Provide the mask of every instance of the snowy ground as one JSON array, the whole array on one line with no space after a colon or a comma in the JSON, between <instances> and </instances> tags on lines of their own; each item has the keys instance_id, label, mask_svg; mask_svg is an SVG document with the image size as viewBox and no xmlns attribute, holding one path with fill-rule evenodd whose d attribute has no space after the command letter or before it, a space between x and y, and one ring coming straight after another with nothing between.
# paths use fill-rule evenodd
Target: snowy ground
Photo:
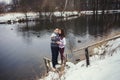
<instances>
[{"instance_id":1,"label":"snowy ground","mask_svg":"<svg viewBox=\"0 0 120 80\"><path fill-rule=\"evenodd\" d=\"M17 21L21 19L25 19L25 14L21 13L7 13L5 14L0 14L0 22L7 22L9 20L13 21ZM28 14L27 12L28 19L34 19L38 17L37 14L38 13L29 12Z\"/></svg>"},{"instance_id":2,"label":"snowy ground","mask_svg":"<svg viewBox=\"0 0 120 80\"><path fill-rule=\"evenodd\" d=\"M104 10L105 14L109 14L120 13L120 10ZM93 11L89 11L91 10L87 11L81 11L80 14L88 15L92 15L93 13ZM98 10L97 12L98 14L102 14L102 10ZM96 13L96 12L95 11L95 13Z\"/></svg>"},{"instance_id":3,"label":"snowy ground","mask_svg":"<svg viewBox=\"0 0 120 80\"><path fill-rule=\"evenodd\" d=\"M21 19L25 19L26 18L24 13L7 13L5 14L0 14L0 22L7 22L9 20L13 21L17 21ZM44 16L48 16L52 15L58 17L68 17L74 15L78 15L78 12L77 11L69 12L71 11L61 12L57 11L52 13L50 12L45 12L47 13L42 12L41 15ZM39 13L32 12L28 12L27 15L28 19L31 20L37 18L39 18Z\"/></svg>"},{"instance_id":4,"label":"snowy ground","mask_svg":"<svg viewBox=\"0 0 120 80\"><path fill-rule=\"evenodd\" d=\"M63 17L63 20L66 20L67 17L67 20L76 18L82 14L87 15L92 15L93 13L93 11L79 11L81 12L75 11L65 11L63 12L57 11L53 12L45 12L47 13L43 12L40 14L43 16L50 16L48 17L54 16L59 17ZM26 18L24 13L7 13L3 14L0 14L0 23L4 22L8 22L6 21L11 20L11 23L13 21L17 21L21 19L25 19ZM27 14L28 20L32 20L38 18L39 18L39 13L35 12L37 13L33 12L28 12ZM105 10L104 12L109 14L116 13L120 13L120 10ZM98 14L101 14L103 12L100 10L98 10Z\"/></svg>"},{"instance_id":5,"label":"snowy ground","mask_svg":"<svg viewBox=\"0 0 120 80\"><path fill-rule=\"evenodd\" d=\"M120 67L119 69L120 65L120 38L118 38L118 39L110 41L106 44L98 47L94 49L93 50L94 53L96 53L96 55L92 57L90 57L90 61L91 65L87 67L86 68L85 61L85 60L82 61L77 64L74 64L70 62L67 62L67 64L64 74L61 76L59 76L59 73L55 72L49 72L48 76L43 79L38 79L41 80L120 80L119 78L120 74ZM101 59L99 58L102 57Z\"/></svg>"}]
</instances>

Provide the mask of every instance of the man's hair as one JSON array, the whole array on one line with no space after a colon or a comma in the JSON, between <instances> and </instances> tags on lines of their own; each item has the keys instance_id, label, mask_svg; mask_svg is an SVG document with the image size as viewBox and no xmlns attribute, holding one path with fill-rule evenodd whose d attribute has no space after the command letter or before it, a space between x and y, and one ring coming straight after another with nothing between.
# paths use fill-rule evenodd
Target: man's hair
<instances>
[{"instance_id":1,"label":"man's hair","mask_svg":"<svg viewBox=\"0 0 120 80\"><path fill-rule=\"evenodd\" d=\"M59 30L59 28L55 28L54 32L57 30Z\"/></svg>"}]
</instances>

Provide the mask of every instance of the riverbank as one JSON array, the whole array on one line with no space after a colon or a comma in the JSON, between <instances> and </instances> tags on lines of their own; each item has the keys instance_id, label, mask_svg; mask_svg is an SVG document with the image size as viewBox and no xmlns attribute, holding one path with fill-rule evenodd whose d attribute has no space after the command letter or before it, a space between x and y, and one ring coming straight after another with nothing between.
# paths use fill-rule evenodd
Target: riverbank
<instances>
[{"instance_id":1,"label":"riverbank","mask_svg":"<svg viewBox=\"0 0 120 80\"><path fill-rule=\"evenodd\" d=\"M66 11L62 12L58 11L52 12L40 12L42 13L36 12L29 12L25 13L19 12L8 13L0 14L0 24L4 24L8 23L9 24L19 22L19 23L29 21L33 21L48 20L59 21L63 20L64 21L74 19L80 17L82 15L89 15L98 14L102 14L103 12L102 10L94 11L88 10L90 11ZM120 13L120 10L104 10L104 15L105 14L113 14Z\"/></svg>"},{"instance_id":2,"label":"riverbank","mask_svg":"<svg viewBox=\"0 0 120 80\"><path fill-rule=\"evenodd\" d=\"M66 65L64 73L63 73L61 77L60 74L56 72L51 72L51 70L48 74L48 76L43 79L38 79L41 80L72 80L76 78L76 80L90 80L88 79L95 80L104 80L102 79L111 80L119 80L120 72L120 67L119 69L120 63L119 65L120 61L120 53L119 55L120 51L120 38L117 39L109 41L106 45L99 46L99 48L98 49L94 48L93 50L95 54L97 51L97 54L91 57L90 58L91 65L87 67L86 68L86 64L85 60L78 62L80 63L74 64L70 62L67 62ZM100 56L101 52L105 52L105 54ZM104 47L102 51L101 51L101 48Z\"/></svg>"},{"instance_id":3,"label":"riverbank","mask_svg":"<svg viewBox=\"0 0 120 80\"><path fill-rule=\"evenodd\" d=\"M57 11L55 12L40 12L42 13L36 12L30 12L24 13L18 12L10 13L0 14L0 22L1 24L8 23L23 22L27 21L25 20L30 21L37 21L41 15L40 21L41 20L43 20L47 19L51 20L52 17L60 19L58 18L62 18L63 20L67 20L75 18L78 18L76 17L81 15L76 11L71 11L73 12L68 11L62 12Z\"/></svg>"},{"instance_id":4,"label":"riverbank","mask_svg":"<svg viewBox=\"0 0 120 80\"><path fill-rule=\"evenodd\" d=\"M76 19L64 21L62 21L55 23L50 23L45 21L41 22L32 22L24 23L18 24L20 23L10 24L0 24L0 57L1 68L2 67L0 70L3 76L0 77L0 79L6 79L7 77L7 80L11 79L12 80L20 80L18 79L25 80L34 80L40 78L44 73L46 69L45 70L44 64L43 57L47 56L45 57L51 58L51 51L49 45L50 47L50 40L49 36L51 35L54 28L57 27L61 27L65 29L67 33L66 32L66 37L69 43L67 43L66 47L66 51L68 51L68 54L71 54L67 57L73 58L73 57L70 51L69 53L71 47L74 49L72 50L78 49L87 45L103 39L102 37L107 38L105 35L110 35L108 34L120 32L119 22L119 18L115 20L115 19L116 14L111 15L106 15L104 22L101 15L98 15L98 20L94 20L94 16L82 16ZM82 43L78 43L78 40L82 41L80 42ZM76 56L80 57L80 55L78 55ZM97 21L97 25L96 27L96 23ZM110 22L110 26L108 25ZM42 44L42 48L41 46Z\"/></svg>"}]
</instances>

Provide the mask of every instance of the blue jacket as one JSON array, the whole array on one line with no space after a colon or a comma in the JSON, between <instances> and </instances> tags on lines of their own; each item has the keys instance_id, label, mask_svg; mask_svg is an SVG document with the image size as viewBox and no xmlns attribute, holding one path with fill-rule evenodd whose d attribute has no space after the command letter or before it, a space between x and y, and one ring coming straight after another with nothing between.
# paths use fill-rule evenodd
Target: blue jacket
<instances>
[{"instance_id":1,"label":"blue jacket","mask_svg":"<svg viewBox=\"0 0 120 80\"><path fill-rule=\"evenodd\" d=\"M55 42L60 41L59 36L59 34L55 33L53 33L51 37L51 46L54 47L59 47L59 45ZM54 35L54 36L53 37L53 35Z\"/></svg>"}]
</instances>

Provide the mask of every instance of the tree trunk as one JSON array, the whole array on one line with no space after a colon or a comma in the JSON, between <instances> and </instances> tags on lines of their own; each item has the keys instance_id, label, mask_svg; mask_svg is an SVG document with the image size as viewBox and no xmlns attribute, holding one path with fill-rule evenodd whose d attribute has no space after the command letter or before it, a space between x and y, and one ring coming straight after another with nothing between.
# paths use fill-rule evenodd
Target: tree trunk
<instances>
[{"instance_id":1,"label":"tree trunk","mask_svg":"<svg viewBox=\"0 0 120 80\"><path fill-rule=\"evenodd\" d=\"M25 16L25 21L28 22L27 12L24 12Z\"/></svg>"},{"instance_id":2,"label":"tree trunk","mask_svg":"<svg viewBox=\"0 0 120 80\"><path fill-rule=\"evenodd\" d=\"M65 5L63 11L64 12L67 6L68 2L68 0L66 0L65 3Z\"/></svg>"}]
</instances>

